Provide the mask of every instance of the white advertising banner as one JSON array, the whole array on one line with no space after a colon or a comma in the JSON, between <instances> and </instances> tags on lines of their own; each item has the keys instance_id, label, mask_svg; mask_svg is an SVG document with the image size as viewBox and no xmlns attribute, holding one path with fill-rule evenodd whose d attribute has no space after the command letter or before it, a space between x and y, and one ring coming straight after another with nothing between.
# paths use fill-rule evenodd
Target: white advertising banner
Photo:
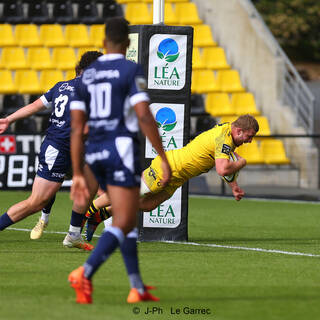
<instances>
[{"instance_id":1,"label":"white advertising banner","mask_svg":"<svg viewBox=\"0 0 320 320\"><path fill-rule=\"evenodd\" d=\"M186 61L187 35L161 34L155 34L150 38L149 47L148 78L148 88L151 89L180 90L185 86L186 72Z\"/></svg>"},{"instance_id":2,"label":"white advertising banner","mask_svg":"<svg viewBox=\"0 0 320 320\"><path fill-rule=\"evenodd\" d=\"M126 59L127 59L136 63L138 63L138 57L139 39L139 34L137 33L131 33L129 34L130 44L128 48L127 47L126 55Z\"/></svg>"},{"instance_id":3,"label":"white advertising banner","mask_svg":"<svg viewBox=\"0 0 320 320\"><path fill-rule=\"evenodd\" d=\"M183 146L183 138L184 120L185 108L184 104L153 103L149 106L154 116L159 129L159 133L162 140L163 147L165 151L182 148ZM146 138L146 143L145 158L155 158L157 155L157 153L152 146L149 140Z\"/></svg>"},{"instance_id":4,"label":"white advertising banner","mask_svg":"<svg viewBox=\"0 0 320 320\"><path fill-rule=\"evenodd\" d=\"M171 198L164 202L155 209L149 212L143 212L143 227L152 228L174 228L178 227L181 221L181 192L182 188L180 186L176 191Z\"/></svg>"}]
</instances>

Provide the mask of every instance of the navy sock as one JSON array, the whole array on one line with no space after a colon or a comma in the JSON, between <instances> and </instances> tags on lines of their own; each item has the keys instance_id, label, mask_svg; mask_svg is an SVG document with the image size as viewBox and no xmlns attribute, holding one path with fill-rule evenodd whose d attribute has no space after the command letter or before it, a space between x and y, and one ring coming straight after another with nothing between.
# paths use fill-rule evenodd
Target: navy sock
<instances>
[{"instance_id":1,"label":"navy sock","mask_svg":"<svg viewBox=\"0 0 320 320\"><path fill-rule=\"evenodd\" d=\"M74 226L75 227L81 227L84 216L85 215L76 212L72 210L70 225Z\"/></svg>"},{"instance_id":2,"label":"navy sock","mask_svg":"<svg viewBox=\"0 0 320 320\"><path fill-rule=\"evenodd\" d=\"M126 237L123 243L121 244L120 249L126 266L127 272L129 275L135 273L139 273L138 259L137 244L137 238L132 238Z\"/></svg>"},{"instance_id":3,"label":"navy sock","mask_svg":"<svg viewBox=\"0 0 320 320\"><path fill-rule=\"evenodd\" d=\"M84 274L86 278L90 279L100 266L113 252L119 245L119 243L123 241L123 234L118 235L113 232L113 229L117 229L122 233L120 229L112 227L109 227L102 235L99 240L97 245L88 259L84 265L85 270Z\"/></svg>"},{"instance_id":4,"label":"navy sock","mask_svg":"<svg viewBox=\"0 0 320 320\"><path fill-rule=\"evenodd\" d=\"M82 223L85 216L86 215L82 214L76 212L72 210L70 225L69 229L69 233L70 235L75 237L79 237L82 230Z\"/></svg>"},{"instance_id":5,"label":"navy sock","mask_svg":"<svg viewBox=\"0 0 320 320\"><path fill-rule=\"evenodd\" d=\"M143 282L140 275L139 268L138 258L137 241L138 231L136 227L129 233L121 245L120 248L126 267L131 287L132 288L137 288L141 293L145 290Z\"/></svg>"},{"instance_id":6,"label":"navy sock","mask_svg":"<svg viewBox=\"0 0 320 320\"><path fill-rule=\"evenodd\" d=\"M50 214L51 210L52 207L55 201L56 195L54 195L48 203L42 210L42 212L46 214Z\"/></svg>"},{"instance_id":7,"label":"navy sock","mask_svg":"<svg viewBox=\"0 0 320 320\"><path fill-rule=\"evenodd\" d=\"M7 212L3 214L0 218L0 231L4 230L4 229L13 224L14 224L14 223L8 215Z\"/></svg>"}]
</instances>

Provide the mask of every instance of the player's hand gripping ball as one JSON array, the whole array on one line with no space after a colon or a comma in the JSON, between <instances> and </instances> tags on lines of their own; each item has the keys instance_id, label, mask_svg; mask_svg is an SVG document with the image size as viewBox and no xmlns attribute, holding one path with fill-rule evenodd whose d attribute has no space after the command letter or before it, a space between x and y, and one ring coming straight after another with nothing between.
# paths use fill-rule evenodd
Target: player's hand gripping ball
<instances>
[{"instance_id":1,"label":"player's hand gripping ball","mask_svg":"<svg viewBox=\"0 0 320 320\"><path fill-rule=\"evenodd\" d=\"M234 173L233 174L224 176L222 177L224 181L228 183L232 182L236 180L239 174L239 171L238 171ZM232 161L237 161L238 159L236 155L233 151L231 151L229 156L229 160Z\"/></svg>"}]
</instances>

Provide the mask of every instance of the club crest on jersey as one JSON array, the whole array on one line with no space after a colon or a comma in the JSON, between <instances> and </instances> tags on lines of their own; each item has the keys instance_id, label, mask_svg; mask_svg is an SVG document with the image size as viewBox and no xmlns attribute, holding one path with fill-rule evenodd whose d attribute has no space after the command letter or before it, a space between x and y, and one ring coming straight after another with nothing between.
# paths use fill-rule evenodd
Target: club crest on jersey
<instances>
[{"instance_id":1,"label":"club crest on jersey","mask_svg":"<svg viewBox=\"0 0 320 320\"><path fill-rule=\"evenodd\" d=\"M229 155L231 151L231 147L229 145L225 144L223 144L221 152L227 155Z\"/></svg>"}]
</instances>

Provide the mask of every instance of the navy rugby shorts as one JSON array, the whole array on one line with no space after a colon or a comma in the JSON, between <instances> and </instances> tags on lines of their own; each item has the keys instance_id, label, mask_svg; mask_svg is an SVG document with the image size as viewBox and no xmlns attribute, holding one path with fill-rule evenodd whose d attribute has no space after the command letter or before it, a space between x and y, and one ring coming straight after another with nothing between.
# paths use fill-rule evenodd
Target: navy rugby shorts
<instances>
[{"instance_id":1,"label":"navy rugby shorts","mask_svg":"<svg viewBox=\"0 0 320 320\"><path fill-rule=\"evenodd\" d=\"M101 188L106 191L106 185L112 185L128 187L140 186L141 176L141 169L139 144L130 137L118 137L114 140L107 140L97 143L87 143L86 148L86 153L85 158L86 162L90 167L96 178Z\"/></svg>"},{"instance_id":2,"label":"navy rugby shorts","mask_svg":"<svg viewBox=\"0 0 320 320\"><path fill-rule=\"evenodd\" d=\"M59 148L58 144L51 141L45 139L42 144L40 149L39 158L39 163L37 173L38 176L47 180L57 182L63 182L66 175L71 169L71 164L70 151L65 148Z\"/></svg>"}]
</instances>

